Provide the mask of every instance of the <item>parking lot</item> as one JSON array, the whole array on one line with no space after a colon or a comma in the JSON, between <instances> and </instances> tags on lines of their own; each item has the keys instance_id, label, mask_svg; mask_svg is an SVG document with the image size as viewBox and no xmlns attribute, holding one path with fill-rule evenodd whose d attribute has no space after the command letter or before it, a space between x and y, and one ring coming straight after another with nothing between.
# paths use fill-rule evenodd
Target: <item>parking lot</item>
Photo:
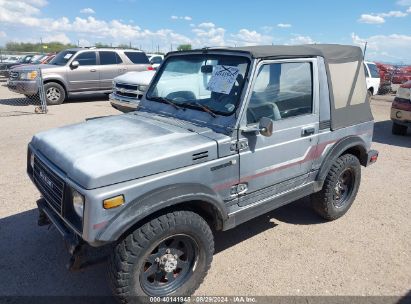
<instances>
[{"instance_id":1,"label":"parking lot","mask_svg":"<svg viewBox=\"0 0 411 304\"><path fill-rule=\"evenodd\" d=\"M377 96L372 102L373 113L376 121L373 148L379 150L380 158L376 165L363 169L362 184L355 203L346 216L334 222L324 222L311 209L307 198L269 213L231 230L216 234L216 252L211 270L197 293L201 295L371 295L375 296L384 295L401 296L410 292L411 284L411 203L411 133L404 137L392 136L389 116L391 96ZM105 264L99 264L81 272L69 273L65 267L69 257L61 237L55 228L38 227L35 202L40 195L25 173L27 145L33 134L48 129L83 121L87 118L120 114L112 108L104 95L93 96L91 100L83 98L72 100L60 106L50 107L48 114L34 114L32 106L12 102L21 95L10 94L5 87L0 87L0 124L1 175L0 210L0 270L4 275L0 276L0 295L111 295L105 277Z\"/></svg>"}]
</instances>

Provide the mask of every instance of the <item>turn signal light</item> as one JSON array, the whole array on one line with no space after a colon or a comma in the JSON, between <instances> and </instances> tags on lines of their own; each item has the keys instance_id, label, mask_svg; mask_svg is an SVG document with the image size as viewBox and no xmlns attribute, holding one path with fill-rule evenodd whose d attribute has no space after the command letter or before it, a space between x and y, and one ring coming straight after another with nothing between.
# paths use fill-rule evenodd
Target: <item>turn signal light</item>
<instances>
[{"instance_id":1,"label":"turn signal light","mask_svg":"<svg viewBox=\"0 0 411 304\"><path fill-rule=\"evenodd\" d=\"M378 159L378 155L375 155L371 157L370 160L371 163L375 163L377 160Z\"/></svg>"},{"instance_id":2,"label":"turn signal light","mask_svg":"<svg viewBox=\"0 0 411 304\"><path fill-rule=\"evenodd\" d=\"M147 69L148 71L152 71L155 69L151 66L148 66Z\"/></svg>"},{"instance_id":3,"label":"turn signal light","mask_svg":"<svg viewBox=\"0 0 411 304\"><path fill-rule=\"evenodd\" d=\"M124 204L125 200L123 195L120 195L118 196L104 200L103 203L103 207L106 209L110 209L118 207Z\"/></svg>"}]
</instances>

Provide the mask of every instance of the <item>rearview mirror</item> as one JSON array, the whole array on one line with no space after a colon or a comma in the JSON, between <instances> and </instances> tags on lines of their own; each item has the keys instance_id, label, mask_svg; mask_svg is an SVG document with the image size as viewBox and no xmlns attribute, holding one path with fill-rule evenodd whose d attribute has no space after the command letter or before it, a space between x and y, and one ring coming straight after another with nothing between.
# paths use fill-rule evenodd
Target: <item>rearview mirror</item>
<instances>
[{"instance_id":1,"label":"rearview mirror","mask_svg":"<svg viewBox=\"0 0 411 304\"><path fill-rule=\"evenodd\" d=\"M71 66L72 69L75 69L79 67L80 65L78 61L73 61L70 66Z\"/></svg>"},{"instance_id":2,"label":"rearview mirror","mask_svg":"<svg viewBox=\"0 0 411 304\"><path fill-rule=\"evenodd\" d=\"M273 121L270 119L266 117L262 117L260 120L259 124L259 128L260 134L266 137L268 137L272 136L273 130Z\"/></svg>"},{"instance_id":3,"label":"rearview mirror","mask_svg":"<svg viewBox=\"0 0 411 304\"><path fill-rule=\"evenodd\" d=\"M203 65L205 66L201 66L201 73L206 74L211 74L213 71L213 66L211 65Z\"/></svg>"}]
</instances>

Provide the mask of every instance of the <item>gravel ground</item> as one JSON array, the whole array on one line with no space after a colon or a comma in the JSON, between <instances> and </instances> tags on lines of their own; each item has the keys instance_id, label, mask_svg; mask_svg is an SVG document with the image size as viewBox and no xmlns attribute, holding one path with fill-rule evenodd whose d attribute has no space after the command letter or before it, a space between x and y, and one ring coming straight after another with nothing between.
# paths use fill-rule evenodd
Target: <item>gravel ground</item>
<instances>
[{"instance_id":1,"label":"gravel ground","mask_svg":"<svg viewBox=\"0 0 411 304\"><path fill-rule=\"evenodd\" d=\"M336 295L401 296L410 292L411 284L411 203L411 134L405 137L392 136L389 118L391 96L373 99L372 107L376 122L373 147L380 152L379 162L367 169L363 169L362 182L356 201L346 216L334 222L324 222L311 210L308 199L304 199L269 213L227 232L216 234L216 252L211 269L205 281L198 291L197 295ZM104 96L94 96L91 101L78 99L60 106L50 107L47 115L33 114L34 106L14 106L12 98L19 96L9 93L5 87L0 87L0 150L1 156L0 191L0 274L0 295L110 295L105 278L105 264L101 264L77 273L69 273L65 267L69 257L61 237L54 228L36 227L37 213L35 209L35 202L39 194L26 175L26 149L32 135L40 131L72 123L80 122L89 117L118 114L117 110L112 109Z\"/></svg>"}]
</instances>

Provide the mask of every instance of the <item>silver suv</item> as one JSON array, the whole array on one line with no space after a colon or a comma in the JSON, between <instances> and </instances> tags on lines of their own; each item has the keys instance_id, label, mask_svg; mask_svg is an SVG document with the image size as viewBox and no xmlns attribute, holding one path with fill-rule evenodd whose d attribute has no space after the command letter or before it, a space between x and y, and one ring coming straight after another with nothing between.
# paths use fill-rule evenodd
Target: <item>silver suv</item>
<instances>
[{"instance_id":1,"label":"silver suv","mask_svg":"<svg viewBox=\"0 0 411 304\"><path fill-rule=\"evenodd\" d=\"M112 90L112 79L129 71L143 71L152 69L148 59L144 52L130 49L90 48L74 48L60 52L48 65L18 67L11 70L8 85L9 90L26 95L27 97L32 98L38 94L38 85L34 76L31 80L23 76L27 74L38 76L36 73L40 68L43 79L46 98L49 105L55 105L63 103L67 97L87 93L110 93Z\"/></svg>"},{"instance_id":2,"label":"silver suv","mask_svg":"<svg viewBox=\"0 0 411 304\"><path fill-rule=\"evenodd\" d=\"M145 299L136 296L157 297L192 294L203 280L211 264L214 251L213 231L227 230L274 209L306 196L311 196L314 208L325 220L337 220L349 210L360 187L361 169L377 161L378 152L371 149L374 122L367 96L362 50L358 47L334 45L312 45L308 46L268 46L203 50L169 53L153 79L142 99L138 110L127 114L94 119L82 123L36 134L28 147L28 173L43 196L38 202L40 225L54 224L67 240L72 256L72 268L80 267L85 243L97 247L110 244L113 249L108 266L114 292L123 304ZM244 255L240 257L245 264L254 257Z\"/></svg>"}]
</instances>

